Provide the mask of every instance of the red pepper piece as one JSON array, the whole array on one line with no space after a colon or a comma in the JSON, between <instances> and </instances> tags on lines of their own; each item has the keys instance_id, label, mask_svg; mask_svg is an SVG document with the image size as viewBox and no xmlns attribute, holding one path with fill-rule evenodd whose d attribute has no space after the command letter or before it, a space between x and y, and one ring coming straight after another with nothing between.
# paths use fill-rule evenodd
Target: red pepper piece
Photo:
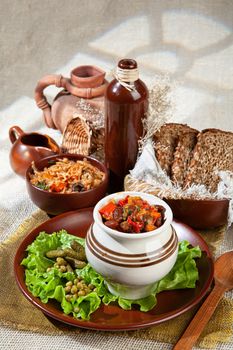
<instances>
[{"instance_id":1,"label":"red pepper piece","mask_svg":"<svg viewBox=\"0 0 233 350\"><path fill-rule=\"evenodd\" d=\"M122 208L126 203L127 205L128 201L129 195L128 195L124 198L126 199L122 199L118 201L118 206L119 204Z\"/></svg>"},{"instance_id":2,"label":"red pepper piece","mask_svg":"<svg viewBox=\"0 0 233 350\"><path fill-rule=\"evenodd\" d=\"M99 212L103 218L107 220L111 220L112 219L112 215L114 211L117 206L114 202L110 202L107 204L99 210Z\"/></svg>"},{"instance_id":3,"label":"red pepper piece","mask_svg":"<svg viewBox=\"0 0 233 350\"><path fill-rule=\"evenodd\" d=\"M144 225L142 222L134 222L129 216L127 220L127 221L132 227L134 232L136 233L140 233L140 232Z\"/></svg>"},{"instance_id":4,"label":"red pepper piece","mask_svg":"<svg viewBox=\"0 0 233 350\"><path fill-rule=\"evenodd\" d=\"M60 183L58 184L53 184L50 186L50 190L53 192L60 192L65 188L65 184L64 183Z\"/></svg>"}]
</instances>

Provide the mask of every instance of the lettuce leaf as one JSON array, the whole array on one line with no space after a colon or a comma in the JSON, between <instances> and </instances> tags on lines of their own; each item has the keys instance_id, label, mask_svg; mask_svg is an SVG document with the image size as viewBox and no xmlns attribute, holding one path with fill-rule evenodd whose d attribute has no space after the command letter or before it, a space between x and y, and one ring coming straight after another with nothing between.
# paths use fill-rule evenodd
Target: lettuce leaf
<instances>
[{"instance_id":1,"label":"lettuce leaf","mask_svg":"<svg viewBox=\"0 0 233 350\"><path fill-rule=\"evenodd\" d=\"M179 243L178 257L175 264L171 271L162 279L157 283L155 292L158 293L165 290L170 290L188 288L195 288L196 281L198 280L198 270L196 266L195 258L201 258L201 251L199 247L191 247L188 241L183 241Z\"/></svg>"},{"instance_id":2,"label":"lettuce leaf","mask_svg":"<svg viewBox=\"0 0 233 350\"><path fill-rule=\"evenodd\" d=\"M130 300L119 297L118 300L118 302L119 306L125 310L131 310L133 306L134 305L138 305L140 309L140 311L146 312L152 309L157 303L156 295L154 294L152 294L148 296L148 297L136 300Z\"/></svg>"},{"instance_id":3,"label":"lettuce leaf","mask_svg":"<svg viewBox=\"0 0 233 350\"><path fill-rule=\"evenodd\" d=\"M88 264L82 269L78 269L74 272L67 272L63 273L53 266L55 261L44 256L46 252L53 249L70 247L70 244L74 239L84 246L86 240L69 234L64 230L60 231L49 234L41 232L31 245L27 247L28 256L20 263L25 267L25 280L28 290L35 296L40 298L43 303L47 303L51 299L57 300L61 305L62 310L66 314L73 314L74 317L86 320L90 319L90 315L99 308L101 303L107 305L112 302L117 302L119 306L125 310L130 310L135 305L139 306L140 311L146 312L152 309L157 303L156 294L166 290L186 288L195 288L196 281L198 280L198 270L194 259L201 257L201 251L199 247L193 247L186 241L179 242L178 258L172 270L162 279L154 285L153 292L154 293L145 298L136 300L129 300L111 294L108 290L103 277L99 274ZM76 300L67 301L65 297L65 292L64 288L67 281L73 281L78 276L84 280L86 284L93 284L96 289L87 295L78 297ZM47 267L52 267L48 273Z\"/></svg>"}]
</instances>

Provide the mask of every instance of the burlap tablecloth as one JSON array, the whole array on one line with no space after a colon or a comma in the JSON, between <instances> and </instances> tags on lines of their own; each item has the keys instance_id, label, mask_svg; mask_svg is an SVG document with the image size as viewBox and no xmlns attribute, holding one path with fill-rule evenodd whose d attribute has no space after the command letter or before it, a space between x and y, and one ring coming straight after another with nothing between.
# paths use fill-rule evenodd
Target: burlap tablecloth
<instances>
[{"instance_id":1,"label":"burlap tablecloth","mask_svg":"<svg viewBox=\"0 0 233 350\"><path fill-rule=\"evenodd\" d=\"M11 126L18 125L25 131L36 131L49 134L59 142L61 138L57 132L47 128L43 122L41 114L33 99L33 90L37 82L45 73L56 73L68 77L74 67L84 64L94 64L109 72L121 57L135 58L139 62L140 76L148 85L153 82L156 74L166 74L178 81L174 96L175 105L171 115L173 122L186 123L195 128L200 129L215 127L233 131L232 106L232 86L233 82L232 65L232 25L233 3L229 0L219 0L205 1L197 0L175 1L139 0L115 1L111 0L73 1L47 1L44 7L38 2L29 0L8 2L3 0L0 13L2 34L1 76L2 80L1 106L0 117L1 122L0 139L0 241L9 240L0 247L1 264L0 269L9 272L1 277L0 292L1 325L0 330L0 349L57 350L99 350L140 349L167 350L172 348L168 338L161 334L159 325L156 332L164 342L157 341L149 335L150 329L125 334L119 333L104 334L100 332L61 330L60 335L47 319L23 297L16 287L12 273L13 255L17 245L29 229L17 231L18 226L37 209L28 197L24 181L15 175L9 165L9 154L11 146L8 136L8 131ZM233 248L233 229L226 233L218 254ZM227 340L221 327L230 328L224 321L220 328L216 327L216 334L219 340ZM228 343L218 343L217 350L229 350L233 348L233 340ZM224 314L230 304L225 301L218 306L218 315ZM58 91L56 87L49 87L45 93L52 99ZM43 324L37 332L31 329L38 319ZM29 318L25 320L24 307L30 309ZM19 325L26 322L30 324L28 328L24 325L20 331ZM36 216L34 221L35 225L41 220ZM232 292L225 295L232 300ZM166 323L166 328L170 329L170 323Z\"/></svg>"},{"instance_id":2,"label":"burlap tablecloth","mask_svg":"<svg viewBox=\"0 0 233 350\"><path fill-rule=\"evenodd\" d=\"M38 332L44 334L58 336L66 334L72 335L73 334L92 334L94 331L85 330L68 326L47 318L42 312L34 307L20 292L14 278L13 267L13 261L16 250L22 240L30 231L41 223L48 219L47 215L42 211L37 211L20 225L14 234L8 239L3 242L0 247L0 283L1 287L0 300L0 324L19 330ZM233 308L233 301L225 296L222 300L199 340L199 346L206 348L214 348L218 342L228 342L232 336ZM186 327L196 310L194 309L178 317L163 324L137 331L114 333L115 335L127 338L143 339L171 343L175 343ZM202 234L209 244L214 255L219 247L223 240L225 232L225 226L215 230L202 232ZM113 332L97 332L107 337L111 337Z\"/></svg>"}]
</instances>

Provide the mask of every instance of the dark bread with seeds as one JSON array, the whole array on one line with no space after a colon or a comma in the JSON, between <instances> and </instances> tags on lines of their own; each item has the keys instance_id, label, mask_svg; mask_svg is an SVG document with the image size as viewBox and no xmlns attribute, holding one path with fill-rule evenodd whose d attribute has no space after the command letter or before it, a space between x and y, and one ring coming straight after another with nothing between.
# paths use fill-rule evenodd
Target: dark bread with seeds
<instances>
[{"instance_id":1,"label":"dark bread with seeds","mask_svg":"<svg viewBox=\"0 0 233 350\"><path fill-rule=\"evenodd\" d=\"M219 176L217 175L217 171L224 170L233 172L233 133L216 129L206 129L198 134L197 138L197 142L195 147L193 153L186 176L184 180L184 188L191 186L193 184L204 184L211 192L215 192L217 189L219 181Z\"/></svg>"},{"instance_id":2,"label":"dark bread with seeds","mask_svg":"<svg viewBox=\"0 0 233 350\"><path fill-rule=\"evenodd\" d=\"M162 126L154 135L153 137L155 153L157 159L161 167L169 177L172 177L172 166L175 152L179 139L182 140L182 136L186 133L193 133L193 132L197 133L198 132L185 124L173 123L167 123Z\"/></svg>"},{"instance_id":3,"label":"dark bread with seeds","mask_svg":"<svg viewBox=\"0 0 233 350\"><path fill-rule=\"evenodd\" d=\"M175 185L177 185L181 187L183 187L183 183L187 173L190 162L192 158L194 148L196 144L197 140L198 131L194 129L190 129L190 131L183 134L179 136L177 145L175 150L173 162L171 166L171 179Z\"/></svg>"}]
</instances>

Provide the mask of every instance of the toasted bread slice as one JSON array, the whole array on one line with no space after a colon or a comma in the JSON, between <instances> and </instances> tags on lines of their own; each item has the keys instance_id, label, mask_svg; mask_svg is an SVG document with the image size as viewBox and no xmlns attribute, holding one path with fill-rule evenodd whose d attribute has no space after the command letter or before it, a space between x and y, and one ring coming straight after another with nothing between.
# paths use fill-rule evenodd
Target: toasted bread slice
<instances>
[{"instance_id":1,"label":"toasted bread slice","mask_svg":"<svg viewBox=\"0 0 233 350\"><path fill-rule=\"evenodd\" d=\"M186 175L184 182L184 186L187 187L191 186L193 184L204 184L211 192L215 192L217 189L219 181L218 171L223 170L229 171L233 172L233 133L224 131L217 129L206 129L199 133L197 138L197 142L193 152L193 156L190 162L189 168Z\"/></svg>"},{"instance_id":2,"label":"toasted bread slice","mask_svg":"<svg viewBox=\"0 0 233 350\"><path fill-rule=\"evenodd\" d=\"M174 158L174 154L179 138L182 135L193 130L192 128L185 124L173 123L167 123L162 126L154 135L153 139L155 146L154 145L155 150L155 154L158 161L161 167L170 178L171 176L171 168Z\"/></svg>"},{"instance_id":3,"label":"toasted bread slice","mask_svg":"<svg viewBox=\"0 0 233 350\"><path fill-rule=\"evenodd\" d=\"M179 136L177 146L175 150L172 166L171 164L171 179L175 185L177 185L181 187L183 187L183 183L186 176L191 159L193 154L193 150L196 144L197 140L198 131L190 128L190 131L186 132L183 134Z\"/></svg>"}]
</instances>

